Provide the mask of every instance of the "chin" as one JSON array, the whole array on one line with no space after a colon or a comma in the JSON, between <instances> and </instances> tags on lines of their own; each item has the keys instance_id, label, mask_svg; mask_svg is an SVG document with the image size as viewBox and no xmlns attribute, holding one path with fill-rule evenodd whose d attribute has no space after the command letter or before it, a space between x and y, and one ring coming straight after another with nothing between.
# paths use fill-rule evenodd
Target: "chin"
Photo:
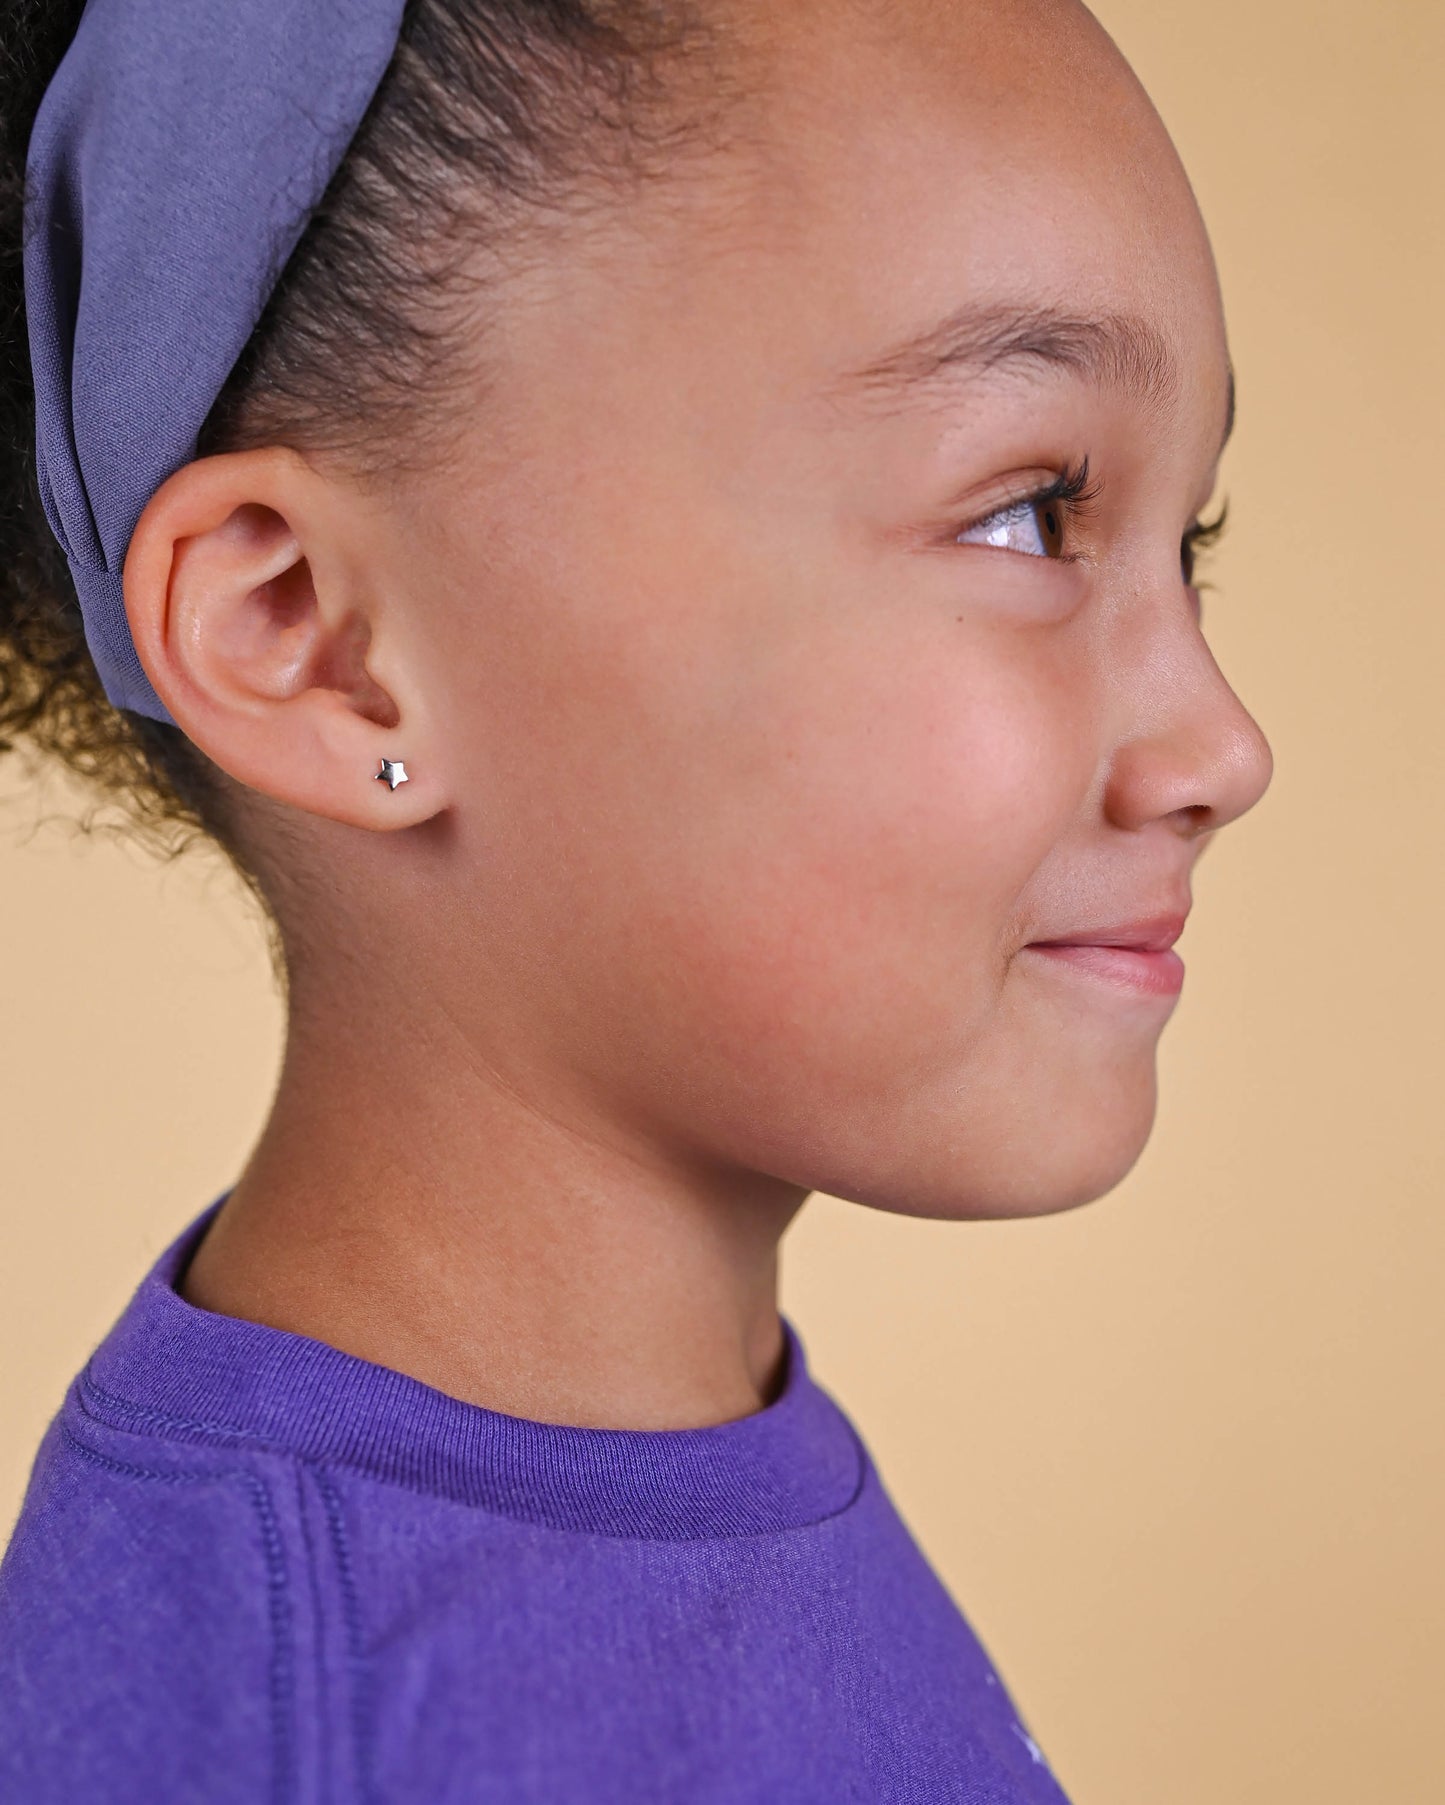
<instances>
[{"instance_id":1,"label":"chin","mask_svg":"<svg viewBox=\"0 0 1445 1805\"><path fill-rule=\"evenodd\" d=\"M1006 1120L968 1123L962 1133L930 1146L926 1134L907 1147L897 1146L890 1170L866 1184L818 1186L833 1195L892 1213L937 1220L1004 1220L1061 1214L1102 1198L1123 1180L1141 1157L1153 1126L1158 1096L1151 1069L1146 1083L1112 1092L1106 1099L1087 1091L1074 1108L1042 1107L1035 1111L1012 1110Z\"/></svg>"},{"instance_id":2,"label":"chin","mask_svg":"<svg viewBox=\"0 0 1445 1805\"><path fill-rule=\"evenodd\" d=\"M1012 1219L1052 1215L1071 1211L1103 1198L1120 1184L1141 1157L1148 1134L1104 1149L1092 1149L1071 1161L1060 1161L1054 1169L1030 1175L1029 1181L1002 1188L979 1207L950 1212L957 1219Z\"/></svg>"}]
</instances>

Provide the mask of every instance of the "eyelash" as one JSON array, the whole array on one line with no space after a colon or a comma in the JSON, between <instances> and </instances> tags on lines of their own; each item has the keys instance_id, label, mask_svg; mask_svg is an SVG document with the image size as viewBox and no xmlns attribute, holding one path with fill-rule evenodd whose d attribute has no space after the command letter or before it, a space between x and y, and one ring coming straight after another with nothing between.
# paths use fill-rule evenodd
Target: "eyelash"
<instances>
[{"instance_id":1,"label":"eyelash","mask_svg":"<svg viewBox=\"0 0 1445 1805\"><path fill-rule=\"evenodd\" d=\"M1052 504L1058 505L1069 523L1086 517L1102 489L1102 481L1091 476L1089 459L1086 454L1077 465L1067 465L1051 484L1026 500L1028 505L1040 507Z\"/></svg>"}]
</instances>

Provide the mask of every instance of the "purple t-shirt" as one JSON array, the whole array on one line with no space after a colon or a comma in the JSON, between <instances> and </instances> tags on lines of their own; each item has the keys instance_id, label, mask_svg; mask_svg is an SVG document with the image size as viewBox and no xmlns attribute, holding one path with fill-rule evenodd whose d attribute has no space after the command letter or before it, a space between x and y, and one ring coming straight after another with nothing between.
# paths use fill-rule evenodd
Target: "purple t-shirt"
<instances>
[{"instance_id":1,"label":"purple t-shirt","mask_svg":"<svg viewBox=\"0 0 1445 1805\"><path fill-rule=\"evenodd\" d=\"M783 1393L754 1415L701 1430L596 1430L536 1422L461 1402L414 1379L304 1337L194 1307L174 1287L224 1193L167 1249L76 1381L46 1435L0 1576L0 1799L7 1805L172 1805L814 1805L1061 1805L1064 1797L981 1647L901 1521L855 1428L811 1375L790 1322Z\"/></svg>"}]
</instances>

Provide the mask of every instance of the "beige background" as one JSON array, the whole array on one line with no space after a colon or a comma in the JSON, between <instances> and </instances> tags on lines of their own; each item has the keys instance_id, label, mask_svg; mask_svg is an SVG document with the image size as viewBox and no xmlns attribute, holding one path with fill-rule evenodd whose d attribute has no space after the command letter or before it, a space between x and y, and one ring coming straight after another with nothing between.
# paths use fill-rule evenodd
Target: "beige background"
<instances>
[{"instance_id":1,"label":"beige background","mask_svg":"<svg viewBox=\"0 0 1445 1805\"><path fill-rule=\"evenodd\" d=\"M1271 796L1201 867L1185 998L1164 1043L1162 1114L1144 1161L1113 1197L1065 1217L1011 1225L921 1224L815 1198L785 1244L785 1298L819 1375L859 1421L907 1518L997 1658L1076 1805L1349 1805L1445 1801L1442 1363L1445 1284L1445 1030L1445 765L1442 559L1445 7L1437 0L1106 1L1101 12L1153 92L1193 173L1220 254L1241 386L1241 425L1225 470L1236 513L1207 616L1220 659L1273 738L1279 767ZM66 1383L161 1245L232 1177L262 1119L279 1052L280 1019L255 930L226 880L190 863L162 871L122 848L25 828L37 811L12 774L0 843L0 1374L0 1519L14 1513L34 1446Z\"/></svg>"}]
</instances>

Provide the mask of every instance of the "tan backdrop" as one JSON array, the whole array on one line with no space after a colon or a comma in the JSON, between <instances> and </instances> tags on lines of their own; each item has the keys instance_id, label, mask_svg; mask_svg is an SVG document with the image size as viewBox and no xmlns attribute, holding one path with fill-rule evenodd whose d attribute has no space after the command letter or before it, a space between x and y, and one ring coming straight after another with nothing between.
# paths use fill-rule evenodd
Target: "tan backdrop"
<instances>
[{"instance_id":1,"label":"tan backdrop","mask_svg":"<svg viewBox=\"0 0 1445 1805\"><path fill-rule=\"evenodd\" d=\"M1445 7L1437 0L1215 0L1208 6L1105 0L1101 13L1155 95L1195 179L1221 258L1241 391L1240 431L1225 468L1235 516L1207 616L1220 659L1273 738L1279 769L1270 798L1201 867L1185 1000L1165 1040L1161 1118L1144 1161L1113 1197L1063 1218L1010 1225L922 1225L816 1197L787 1239L784 1297L820 1376L855 1415L915 1531L993 1651L1077 1805L1431 1805L1445 1798L1439 1714L1445 1622L1445 1442L1439 1398L1445 1343L1445 1181L1440 1095L1445 1079L1445 734L1445 611L1438 526L1445 451L1445 191ZM14 1513L34 1446L64 1386L163 1242L231 1179L260 1123L277 1064L280 1022L255 929L225 878L42 829L12 774L0 842L0 1184L0 1518Z\"/></svg>"}]
</instances>

